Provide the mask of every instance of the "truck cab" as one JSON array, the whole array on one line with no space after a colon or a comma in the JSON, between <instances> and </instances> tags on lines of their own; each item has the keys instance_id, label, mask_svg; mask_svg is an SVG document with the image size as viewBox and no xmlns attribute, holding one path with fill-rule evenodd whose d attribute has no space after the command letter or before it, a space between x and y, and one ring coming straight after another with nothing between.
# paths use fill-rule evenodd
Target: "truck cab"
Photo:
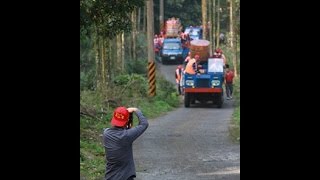
<instances>
[{"instance_id":1,"label":"truck cab","mask_svg":"<svg viewBox=\"0 0 320 180\"><path fill-rule=\"evenodd\" d=\"M208 61L203 63L202 68L199 73L193 75L191 74L184 74L183 82L184 92L184 103L185 107L190 107L190 104L194 104L198 101L202 103L212 102L212 104L217 105L218 108L221 108L224 100L223 93L224 72L223 65L223 58L209 58Z\"/></svg>"},{"instance_id":2,"label":"truck cab","mask_svg":"<svg viewBox=\"0 0 320 180\"><path fill-rule=\"evenodd\" d=\"M181 64L183 63L183 49L180 38L166 38L168 39L164 39L162 46L160 50L160 55L162 62L162 64L167 64L170 62L175 62Z\"/></svg>"},{"instance_id":3,"label":"truck cab","mask_svg":"<svg viewBox=\"0 0 320 180\"><path fill-rule=\"evenodd\" d=\"M187 27L184 32L185 34L189 34L189 36L191 39L192 40L196 40L204 38L202 37L203 31L201 27Z\"/></svg>"}]
</instances>

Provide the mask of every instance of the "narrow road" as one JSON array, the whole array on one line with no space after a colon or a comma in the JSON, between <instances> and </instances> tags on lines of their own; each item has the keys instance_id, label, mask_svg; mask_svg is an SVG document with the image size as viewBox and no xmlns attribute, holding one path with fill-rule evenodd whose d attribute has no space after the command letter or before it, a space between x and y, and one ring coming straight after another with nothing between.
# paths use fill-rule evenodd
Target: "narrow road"
<instances>
[{"instance_id":1,"label":"narrow road","mask_svg":"<svg viewBox=\"0 0 320 180\"><path fill-rule=\"evenodd\" d=\"M149 120L149 127L143 135L133 144L134 158L136 166L137 176L136 180L230 180L240 180L240 145L232 143L229 137L228 129L231 119L233 110L232 101L225 100L225 102L221 109L216 108L212 106L199 105L193 105L189 108L184 108L183 105L175 110L159 118L155 119ZM165 65L157 64L161 73L170 81L174 83L174 72L177 65Z\"/></svg>"}]
</instances>

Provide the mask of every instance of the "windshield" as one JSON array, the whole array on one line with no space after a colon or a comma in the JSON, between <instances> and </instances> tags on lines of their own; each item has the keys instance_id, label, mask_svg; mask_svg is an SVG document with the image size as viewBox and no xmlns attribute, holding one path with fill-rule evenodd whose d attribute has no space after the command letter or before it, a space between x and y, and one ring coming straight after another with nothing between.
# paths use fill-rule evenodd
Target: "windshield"
<instances>
[{"instance_id":1,"label":"windshield","mask_svg":"<svg viewBox=\"0 0 320 180\"><path fill-rule=\"evenodd\" d=\"M165 43L163 47L163 49L180 49L180 47L179 43Z\"/></svg>"},{"instance_id":2,"label":"windshield","mask_svg":"<svg viewBox=\"0 0 320 180\"><path fill-rule=\"evenodd\" d=\"M200 34L199 30L193 30L188 33L192 36L198 36Z\"/></svg>"},{"instance_id":3,"label":"windshield","mask_svg":"<svg viewBox=\"0 0 320 180\"><path fill-rule=\"evenodd\" d=\"M193 29L187 28L185 31L185 33L189 34L191 36L198 36L200 33L200 29Z\"/></svg>"},{"instance_id":4,"label":"windshield","mask_svg":"<svg viewBox=\"0 0 320 180\"><path fill-rule=\"evenodd\" d=\"M208 61L208 72L223 72L223 59L221 58L209 58Z\"/></svg>"}]
</instances>

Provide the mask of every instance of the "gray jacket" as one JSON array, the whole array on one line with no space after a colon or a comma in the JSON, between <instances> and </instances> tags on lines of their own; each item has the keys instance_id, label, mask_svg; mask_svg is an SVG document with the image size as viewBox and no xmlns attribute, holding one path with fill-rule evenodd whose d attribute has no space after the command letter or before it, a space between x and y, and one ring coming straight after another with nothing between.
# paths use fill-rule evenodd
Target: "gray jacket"
<instances>
[{"instance_id":1,"label":"gray jacket","mask_svg":"<svg viewBox=\"0 0 320 180\"><path fill-rule=\"evenodd\" d=\"M115 127L105 129L103 135L104 145L106 154L106 158L107 162L106 167L105 180L126 180L132 176L136 177L135 166L133 159L132 144L148 127L148 122L140 110L138 110L135 112L139 120L139 125L136 126L130 129L127 129Z\"/></svg>"}]
</instances>

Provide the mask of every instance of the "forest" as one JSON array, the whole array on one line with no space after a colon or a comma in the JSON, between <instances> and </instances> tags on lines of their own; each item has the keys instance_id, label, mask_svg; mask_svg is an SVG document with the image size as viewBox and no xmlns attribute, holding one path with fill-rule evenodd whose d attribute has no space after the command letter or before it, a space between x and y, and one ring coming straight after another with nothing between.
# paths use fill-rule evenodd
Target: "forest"
<instances>
[{"instance_id":1,"label":"forest","mask_svg":"<svg viewBox=\"0 0 320 180\"><path fill-rule=\"evenodd\" d=\"M108 127L112 114L113 109L118 106L133 106L144 109L145 115L150 118L155 118L180 106L181 100L176 94L175 85L169 82L157 71L156 76L156 95L152 97L148 95L148 52L152 47L148 47L148 25L147 0L80 0L80 176L89 179L100 178L104 176L105 166L105 159L104 149L100 139L104 128ZM235 87L238 95L235 105L234 119L239 128L233 132L239 139L240 119L240 0L154 0L153 5L153 34L159 34L165 21L172 17L179 18L183 27L196 26L208 27L204 29L204 38L211 42L210 48L211 53L218 47L223 49L229 63L234 70L236 78ZM221 43L219 37L222 32L226 36L226 41Z\"/></svg>"}]
</instances>

